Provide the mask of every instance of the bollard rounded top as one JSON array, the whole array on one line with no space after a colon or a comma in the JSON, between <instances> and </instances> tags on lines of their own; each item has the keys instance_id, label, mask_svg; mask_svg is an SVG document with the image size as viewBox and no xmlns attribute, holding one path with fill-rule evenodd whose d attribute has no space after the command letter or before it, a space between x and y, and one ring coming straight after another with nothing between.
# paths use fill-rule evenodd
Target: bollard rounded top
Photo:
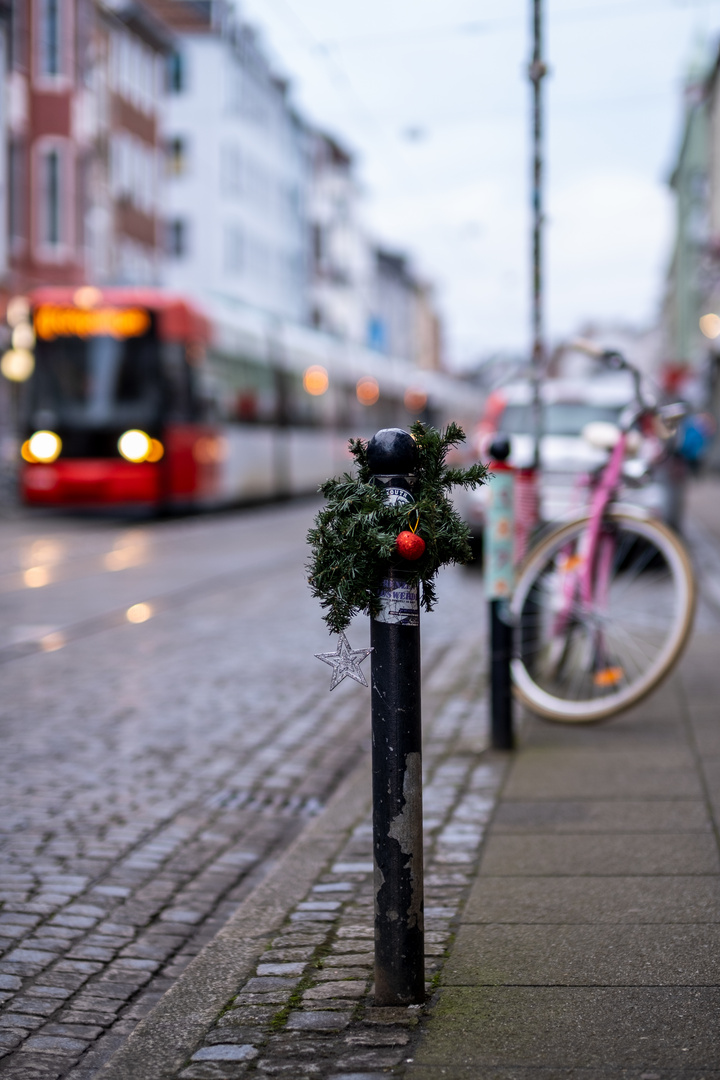
<instances>
[{"instance_id":1,"label":"bollard rounded top","mask_svg":"<svg viewBox=\"0 0 720 1080\"><path fill-rule=\"evenodd\" d=\"M408 432L400 428L389 428L378 431L369 442L367 448L367 457L370 468L373 473L383 475L412 473L417 463L417 447L413 438Z\"/></svg>"},{"instance_id":2,"label":"bollard rounded top","mask_svg":"<svg viewBox=\"0 0 720 1080\"><path fill-rule=\"evenodd\" d=\"M511 451L510 440L506 437L496 436L490 444L489 448L489 453L492 459L498 462L504 462L509 456Z\"/></svg>"}]
</instances>

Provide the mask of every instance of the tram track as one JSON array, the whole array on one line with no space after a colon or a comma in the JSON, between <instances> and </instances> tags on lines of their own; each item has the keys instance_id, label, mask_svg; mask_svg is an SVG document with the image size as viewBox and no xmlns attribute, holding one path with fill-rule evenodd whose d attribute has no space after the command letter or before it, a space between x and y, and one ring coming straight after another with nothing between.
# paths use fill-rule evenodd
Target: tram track
<instances>
[{"instance_id":1,"label":"tram track","mask_svg":"<svg viewBox=\"0 0 720 1080\"><path fill-rule=\"evenodd\" d=\"M53 652L74 641L134 622L143 622L204 597L240 587L263 573L290 569L298 564L296 549L289 550L283 557L274 552L272 557L255 562L251 565L233 572L226 572L201 579L180 589L147 596L138 595L138 599L131 604L102 614L52 628L45 627L42 635L0 648L0 665L42 652ZM147 618L134 619L129 613L143 604L148 609Z\"/></svg>"}]
</instances>

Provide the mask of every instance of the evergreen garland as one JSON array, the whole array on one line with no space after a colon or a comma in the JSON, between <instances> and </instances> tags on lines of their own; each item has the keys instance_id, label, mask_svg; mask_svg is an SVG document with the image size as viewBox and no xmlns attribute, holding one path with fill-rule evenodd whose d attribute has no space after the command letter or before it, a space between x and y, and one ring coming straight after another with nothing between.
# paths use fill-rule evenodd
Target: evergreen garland
<instances>
[{"instance_id":1,"label":"evergreen garland","mask_svg":"<svg viewBox=\"0 0 720 1080\"><path fill-rule=\"evenodd\" d=\"M443 433L418 421L410 429L418 449L413 505L395 506L386 502L382 489L372 483L367 458L367 443L360 439L351 439L348 446L357 466L356 478L345 472L341 478L327 480L319 489L327 500L306 537L313 550L308 566L310 588L326 611L323 617L332 633L342 632L356 613L377 614L380 606L377 591L389 564L403 569L410 583L422 584L421 605L429 612L437 601L434 579L440 566L471 561L470 534L448 497L453 486L474 488L485 481L488 469L479 463L467 469L448 468L444 462L450 449L466 440L462 428L451 422ZM427 545L422 556L412 564L398 555L395 545L398 534L414 525L418 519L417 531Z\"/></svg>"}]
</instances>

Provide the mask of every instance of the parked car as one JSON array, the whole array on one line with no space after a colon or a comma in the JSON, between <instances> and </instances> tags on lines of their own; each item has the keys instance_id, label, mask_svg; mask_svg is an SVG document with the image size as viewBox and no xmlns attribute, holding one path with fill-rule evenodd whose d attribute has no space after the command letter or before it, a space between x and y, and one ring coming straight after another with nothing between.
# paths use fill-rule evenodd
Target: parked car
<instances>
[{"instance_id":1,"label":"parked car","mask_svg":"<svg viewBox=\"0 0 720 1080\"><path fill-rule=\"evenodd\" d=\"M583 504L584 497L582 478L606 460L607 452L590 444L581 434L588 423L601 421L617 424L623 411L633 399L633 388L628 374L620 372L581 381L560 379L543 381L540 388L541 434L539 450L540 466L540 520L547 522L562 518ZM489 460L492 440L501 435L509 439L511 450L509 463L517 468L531 467L534 455L534 413L531 384L524 380L496 390L487 399L485 410L473 438L473 451L483 460ZM668 515L668 486L660 479L653 479L641 487L629 487L622 497L646 507L659 518L666 520ZM459 507L476 540L476 548L480 548L489 488L485 486L462 495Z\"/></svg>"}]
</instances>

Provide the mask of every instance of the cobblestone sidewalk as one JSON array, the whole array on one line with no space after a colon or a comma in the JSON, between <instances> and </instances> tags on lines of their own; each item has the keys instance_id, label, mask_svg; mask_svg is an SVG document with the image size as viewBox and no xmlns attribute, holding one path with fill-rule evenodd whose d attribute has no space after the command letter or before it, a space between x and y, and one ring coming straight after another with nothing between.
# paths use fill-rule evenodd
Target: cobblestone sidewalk
<instances>
[{"instance_id":1,"label":"cobblestone sidewalk","mask_svg":"<svg viewBox=\"0 0 720 1080\"><path fill-rule=\"evenodd\" d=\"M159 1065L162 1055L148 1067L141 1040L130 1040L120 1055L100 1073L104 1080L135 1077L229 1080L246 1075L367 1080L407 1061L422 1008L376 1008L372 1002L373 927L372 836L367 796L363 812L345 833L335 851L277 928L260 947L249 973L218 1006L204 1033L167 1072ZM460 669L455 655L439 668L426 696L436 717L426 739L424 802L426 861L426 967L428 992L432 990L445 956L455 918L475 873L484 827L493 809L503 765L486 754L486 704L479 696L476 656L465 654ZM156 1054L158 1040L169 1039L168 1058L176 1048L166 1025L183 1030L182 1008L170 1023L167 1013L149 1016L144 1025L145 1042ZM89 1076L81 1064L69 1075L75 1080ZM365 762L362 779L369 787ZM193 967L182 978L193 980Z\"/></svg>"},{"instance_id":2,"label":"cobblestone sidewalk","mask_svg":"<svg viewBox=\"0 0 720 1080\"><path fill-rule=\"evenodd\" d=\"M321 807L316 795L330 792L363 746L358 737L358 698L336 701L323 692L322 702L301 698L274 737L272 756L263 767L261 747L255 752L248 785L241 784L235 767L229 784L221 771L206 777L189 801L175 798L170 819L156 824L136 819L133 825L112 825L83 848L90 873L61 873L56 863L63 858L55 839L45 868L33 849L33 873L12 872L3 876L0 937L8 946L0 962L0 1055L0 1076L21 1080L92 1077L146 1016L267 871L269 865ZM426 796L428 839L448 824L450 808L471 781L469 775L484 729L478 639L473 635L444 654L444 643L435 650L437 666L426 685L426 716L437 716L427 733L426 760L430 782ZM350 886L312 893L302 902L340 906L300 908L289 922L289 935L300 927L316 935L321 924L328 951L343 939L334 933L359 918L370 882L364 870L338 876L331 871L315 884ZM333 862L367 863L372 855L360 827L348 842L355 853ZM293 990L273 1011L268 1030L278 1033L300 991ZM307 950L306 969L312 974L325 950L297 942L292 947ZM68 853L78 865L78 842L70 835ZM22 831L14 845L16 862L22 864ZM442 888L463 889L464 877ZM459 865L468 853L456 846ZM343 1012L331 1004L321 1012ZM443 943L428 938L433 951ZM305 977L301 994L312 988ZM445 931L431 924L431 935ZM356 1000L338 993L337 1001Z\"/></svg>"}]
</instances>

